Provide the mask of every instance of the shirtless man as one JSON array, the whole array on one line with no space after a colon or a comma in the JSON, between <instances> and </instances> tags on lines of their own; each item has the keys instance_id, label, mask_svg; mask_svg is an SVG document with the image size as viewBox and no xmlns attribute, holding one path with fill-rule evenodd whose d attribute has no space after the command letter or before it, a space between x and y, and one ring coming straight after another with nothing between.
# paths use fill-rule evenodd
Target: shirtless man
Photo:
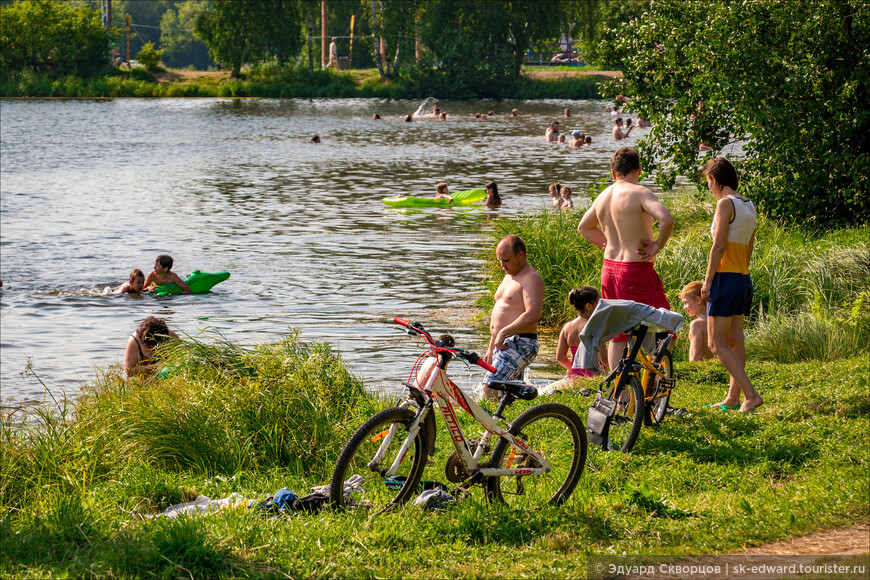
<instances>
[{"instance_id":1,"label":"shirtless man","mask_svg":"<svg viewBox=\"0 0 870 580\"><path fill-rule=\"evenodd\" d=\"M626 131L622 131L621 127L623 126L623 118L617 118L614 126L612 130L613 141L624 139L628 137L633 127L629 127Z\"/></svg>"},{"instance_id":2,"label":"shirtless man","mask_svg":"<svg viewBox=\"0 0 870 580\"><path fill-rule=\"evenodd\" d=\"M544 282L536 270L527 262L525 245L521 238L515 235L508 235L501 240L496 249L496 254L502 268L506 274L494 295L495 304L492 310L490 324L491 338L484 360L497 368L496 374L488 373L484 379L484 385L491 380L514 380L521 379L525 367L533 361L538 353L537 324L541 315L544 292ZM484 386L483 392L485 398L496 399L498 392Z\"/></svg>"},{"instance_id":3,"label":"shirtless man","mask_svg":"<svg viewBox=\"0 0 870 580\"><path fill-rule=\"evenodd\" d=\"M554 120L547 129L545 133L545 140L548 142L557 142L559 134L559 123Z\"/></svg>"},{"instance_id":4,"label":"shirtless man","mask_svg":"<svg viewBox=\"0 0 870 580\"><path fill-rule=\"evenodd\" d=\"M602 271L602 297L606 299L626 299L646 304L655 308L670 308L661 279L654 270L654 259L667 242L673 230L674 220L671 214L648 188L638 185L641 169L638 154L634 149L623 147L615 152L611 159L612 175L615 182L601 193L579 223L578 230L586 240L604 250L604 259ZM621 334L613 340L613 345L608 351L610 368L615 368L621 358L628 336ZM656 220L659 225L659 237L653 240L653 225Z\"/></svg>"}]
</instances>

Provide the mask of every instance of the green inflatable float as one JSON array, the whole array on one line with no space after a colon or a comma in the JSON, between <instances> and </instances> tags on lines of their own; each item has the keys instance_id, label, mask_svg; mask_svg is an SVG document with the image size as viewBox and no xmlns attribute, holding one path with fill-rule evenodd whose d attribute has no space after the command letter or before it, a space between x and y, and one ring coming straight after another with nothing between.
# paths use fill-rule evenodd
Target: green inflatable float
<instances>
[{"instance_id":1,"label":"green inflatable float","mask_svg":"<svg viewBox=\"0 0 870 580\"><path fill-rule=\"evenodd\" d=\"M441 199L407 196L409 197L384 198L383 203L391 207L410 207L437 206L444 207L469 205L486 199L486 193L484 189L471 189L450 194L453 200L451 204L445 199Z\"/></svg>"},{"instance_id":2,"label":"green inflatable float","mask_svg":"<svg viewBox=\"0 0 870 580\"><path fill-rule=\"evenodd\" d=\"M229 278L230 274L228 272L206 273L196 270L184 280L193 294L199 294L209 292L213 286ZM181 294L183 290L175 283L171 283L165 285L159 286L152 291L152 295L161 296L175 294Z\"/></svg>"}]
</instances>

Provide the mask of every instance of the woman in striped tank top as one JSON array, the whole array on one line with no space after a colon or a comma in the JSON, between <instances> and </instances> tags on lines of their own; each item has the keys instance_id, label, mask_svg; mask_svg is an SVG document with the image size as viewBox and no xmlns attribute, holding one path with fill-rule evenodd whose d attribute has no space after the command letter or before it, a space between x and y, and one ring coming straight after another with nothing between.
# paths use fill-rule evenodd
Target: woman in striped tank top
<instances>
[{"instance_id":1,"label":"woman in striped tank top","mask_svg":"<svg viewBox=\"0 0 870 580\"><path fill-rule=\"evenodd\" d=\"M743 325L744 317L750 313L753 289L749 273L749 263L754 245L756 226L756 210L751 201L737 194L738 176L734 167L726 158L712 158L704 171L709 189L718 202L711 230L713 241L704 282L701 289L702 300L706 301L709 344L712 351L730 374L730 387L724 401L711 406L726 410L752 411L764 402L745 372L745 351ZM741 390L745 401L740 405Z\"/></svg>"}]
</instances>

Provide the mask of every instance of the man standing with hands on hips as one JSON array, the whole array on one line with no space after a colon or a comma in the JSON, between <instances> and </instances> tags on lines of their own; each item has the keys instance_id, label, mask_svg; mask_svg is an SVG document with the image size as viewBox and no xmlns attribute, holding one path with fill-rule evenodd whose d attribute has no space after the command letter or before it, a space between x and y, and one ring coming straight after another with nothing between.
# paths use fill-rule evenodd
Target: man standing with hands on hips
<instances>
[{"instance_id":1,"label":"man standing with hands on hips","mask_svg":"<svg viewBox=\"0 0 870 580\"><path fill-rule=\"evenodd\" d=\"M604 250L601 287L602 298L631 300L657 308L670 308L661 279L654 269L654 260L672 234L674 223L673 216L648 188L637 184L641 174L639 156L634 149L625 147L616 151L611 157L611 167L614 183L601 193L579 223L578 230L586 240ZM619 334L608 350L608 360L611 370L616 368L628 339L627 335ZM659 225L659 236L653 238L653 224L657 221Z\"/></svg>"},{"instance_id":2,"label":"man standing with hands on hips","mask_svg":"<svg viewBox=\"0 0 870 580\"><path fill-rule=\"evenodd\" d=\"M525 245L521 238L515 235L507 235L499 243L495 252L500 264L506 274L494 295L495 304L492 310L490 324L491 338L484 360L496 368L496 373L488 373L484 379L483 395L487 398L496 399L498 391L487 388L486 383L491 380L509 381L521 379L524 370L535 358L538 352L537 325L541 315L545 287L541 275L527 262Z\"/></svg>"}]
</instances>

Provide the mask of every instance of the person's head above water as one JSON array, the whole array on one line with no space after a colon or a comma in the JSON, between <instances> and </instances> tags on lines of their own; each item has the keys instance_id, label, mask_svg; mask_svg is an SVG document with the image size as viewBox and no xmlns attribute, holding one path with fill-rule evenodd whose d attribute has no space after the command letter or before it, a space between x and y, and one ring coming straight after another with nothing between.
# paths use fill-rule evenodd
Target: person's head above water
<instances>
[{"instance_id":1,"label":"person's head above water","mask_svg":"<svg viewBox=\"0 0 870 580\"><path fill-rule=\"evenodd\" d=\"M513 108L511 111L511 116L515 116L514 117L518 115L518 110L517 108Z\"/></svg>"},{"instance_id":2,"label":"person's head above water","mask_svg":"<svg viewBox=\"0 0 870 580\"><path fill-rule=\"evenodd\" d=\"M636 172L640 172L640 163L639 156L636 150L628 147L623 147L613 153L610 164L613 176L617 179L631 175Z\"/></svg>"},{"instance_id":3,"label":"person's head above water","mask_svg":"<svg viewBox=\"0 0 870 580\"><path fill-rule=\"evenodd\" d=\"M142 270L136 268L131 271L129 281L132 291L139 292L143 289L145 280L145 276Z\"/></svg>"},{"instance_id":4,"label":"person's head above water","mask_svg":"<svg viewBox=\"0 0 870 580\"><path fill-rule=\"evenodd\" d=\"M170 336L168 327L165 320L153 316L149 316L142 321L138 328L137 333L140 340L150 347L153 347L167 340Z\"/></svg>"},{"instance_id":5,"label":"person's head above water","mask_svg":"<svg viewBox=\"0 0 870 580\"><path fill-rule=\"evenodd\" d=\"M580 138L582 134L579 130L575 130L572 132L572 136L576 138Z\"/></svg>"},{"instance_id":6,"label":"person's head above water","mask_svg":"<svg viewBox=\"0 0 870 580\"><path fill-rule=\"evenodd\" d=\"M159 264L164 270L168 271L172 268L174 261L172 257L168 255L159 255L155 260L155 270Z\"/></svg>"},{"instance_id":7,"label":"person's head above water","mask_svg":"<svg viewBox=\"0 0 870 580\"><path fill-rule=\"evenodd\" d=\"M592 142L592 137L590 136L586 136L585 141L587 145L590 145Z\"/></svg>"},{"instance_id":8,"label":"person's head above water","mask_svg":"<svg viewBox=\"0 0 870 580\"><path fill-rule=\"evenodd\" d=\"M442 121L446 120L447 119L447 115L445 112L441 112L439 116L439 120Z\"/></svg>"},{"instance_id":9,"label":"person's head above water","mask_svg":"<svg viewBox=\"0 0 870 580\"><path fill-rule=\"evenodd\" d=\"M436 193L444 194L448 194L448 190L449 188L447 183L445 182L439 182L436 186Z\"/></svg>"},{"instance_id":10,"label":"person's head above water","mask_svg":"<svg viewBox=\"0 0 870 580\"><path fill-rule=\"evenodd\" d=\"M374 113L372 119L375 120L381 120L381 116L377 113Z\"/></svg>"},{"instance_id":11,"label":"person's head above water","mask_svg":"<svg viewBox=\"0 0 870 580\"><path fill-rule=\"evenodd\" d=\"M561 142L559 143L565 142L566 139L564 134L560 134L558 138L558 142Z\"/></svg>"},{"instance_id":12,"label":"person's head above water","mask_svg":"<svg viewBox=\"0 0 870 580\"><path fill-rule=\"evenodd\" d=\"M615 121L616 126L622 126L623 124L623 120L621 117L617 117Z\"/></svg>"},{"instance_id":13,"label":"person's head above water","mask_svg":"<svg viewBox=\"0 0 870 580\"><path fill-rule=\"evenodd\" d=\"M495 181L489 181L485 186L487 194L485 205L491 208L499 207L502 202L500 196L498 192L498 187Z\"/></svg>"},{"instance_id":14,"label":"person's head above water","mask_svg":"<svg viewBox=\"0 0 870 580\"><path fill-rule=\"evenodd\" d=\"M570 117L571 116L571 112L570 108L565 108L564 111L563 115L566 117Z\"/></svg>"},{"instance_id":15,"label":"person's head above water","mask_svg":"<svg viewBox=\"0 0 870 580\"><path fill-rule=\"evenodd\" d=\"M549 194L553 197L559 197L560 193L561 185L559 182L553 182L549 187Z\"/></svg>"},{"instance_id":16,"label":"person's head above water","mask_svg":"<svg viewBox=\"0 0 870 580\"><path fill-rule=\"evenodd\" d=\"M570 198L572 194L572 190L570 186L565 185L561 187L560 194L562 198L566 199L570 199Z\"/></svg>"},{"instance_id":17,"label":"person's head above water","mask_svg":"<svg viewBox=\"0 0 870 580\"><path fill-rule=\"evenodd\" d=\"M412 116L409 114L407 114L404 119L404 122L412 122Z\"/></svg>"},{"instance_id":18,"label":"person's head above water","mask_svg":"<svg viewBox=\"0 0 870 580\"><path fill-rule=\"evenodd\" d=\"M320 143L321 141L320 136L316 134L314 135L313 135L310 141L312 143Z\"/></svg>"}]
</instances>

